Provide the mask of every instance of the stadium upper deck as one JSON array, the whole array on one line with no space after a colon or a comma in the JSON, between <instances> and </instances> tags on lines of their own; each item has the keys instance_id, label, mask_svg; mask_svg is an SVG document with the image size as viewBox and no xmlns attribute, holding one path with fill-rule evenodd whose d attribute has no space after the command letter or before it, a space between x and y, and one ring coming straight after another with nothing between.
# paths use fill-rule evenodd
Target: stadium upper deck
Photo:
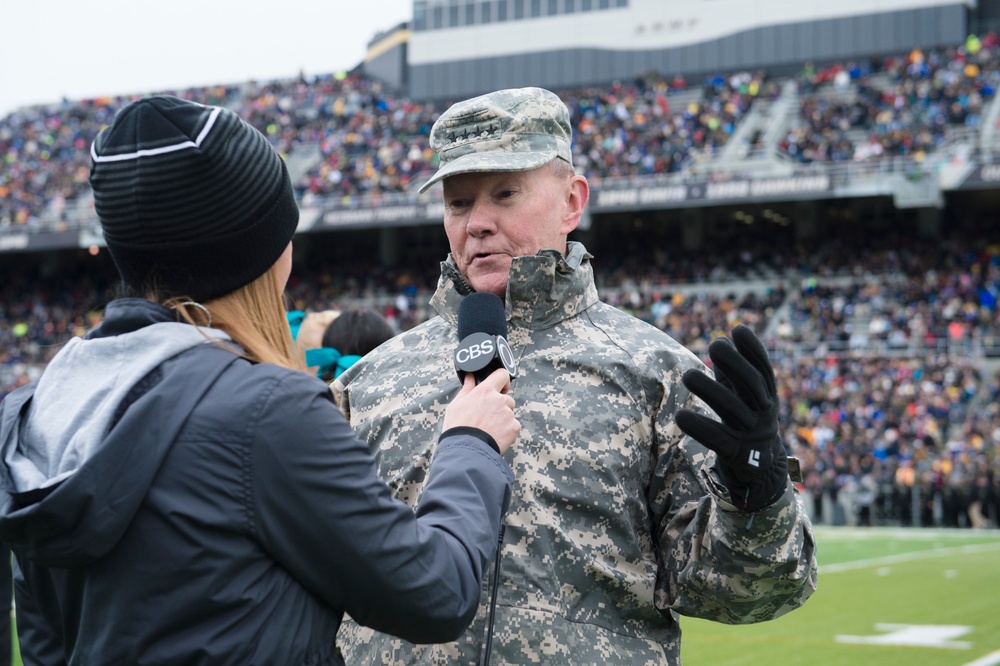
<instances>
[{"instance_id":1,"label":"stadium upper deck","mask_svg":"<svg viewBox=\"0 0 1000 666\"><path fill-rule=\"evenodd\" d=\"M1000 98L994 94L1000 78L997 37L992 32L955 45L814 68L809 62L797 77L773 78L764 71L740 71L712 76L692 84L681 76L648 75L639 79L558 91L571 108L575 128L574 159L594 188L591 210L594 214L738 203L881 195L893 197L897 206L939 206L943 191L992 186L999 175L992 166ZM446 104L417 101L390 93L381 82L356 72L348 77L277 81L259 85L223 86L174 91L181 96L234 108L259 129L287 156L305 216L302 230L422 224L439 218L434 196L417 197L414 187L436 168L426 140L430 125ZM0 121L0 151L5 167L0 178L0 251L100 244L87 187L88 147L95 134L129 98L106 98L25 109Z\"/></svg>"}]
</instances>

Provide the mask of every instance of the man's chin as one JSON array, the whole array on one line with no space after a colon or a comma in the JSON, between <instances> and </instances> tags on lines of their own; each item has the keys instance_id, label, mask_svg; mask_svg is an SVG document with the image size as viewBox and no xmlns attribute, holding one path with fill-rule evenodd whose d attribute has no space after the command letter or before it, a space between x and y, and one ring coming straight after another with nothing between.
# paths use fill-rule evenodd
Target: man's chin
<instances>
[{"instance_id":1,"label":"man's chin","mask_svg":"<svg viewBox=\"0 0 1000 666\"><path fill-rule=\"evenodd\" d=\"M494 293L502 299L505 299L508 276L507 272L502 275L492 273L484 275L474 276L469 278L469 283L475 291L480 292Z\"/></svg>"}]
</instances>

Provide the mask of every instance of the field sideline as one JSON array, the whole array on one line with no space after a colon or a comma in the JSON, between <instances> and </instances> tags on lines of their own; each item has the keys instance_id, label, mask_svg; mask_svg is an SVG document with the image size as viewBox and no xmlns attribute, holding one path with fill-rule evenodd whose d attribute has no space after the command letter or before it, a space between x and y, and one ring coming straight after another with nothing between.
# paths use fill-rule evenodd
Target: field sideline
<instances>
[{"instance_id":1,"label":"field sideline","mask_svg":"<svg viewBox=\"0 0 1000 666\"><path fill-rule=\"evenodd\" d=\"M682 656L685 666L732 666L770 664L796 666L1000 666L1000 531L879 528L816 528L820 567L819 589L803 608L768 623L735 627L682 617Z\"/></svg>"}]
</instances>

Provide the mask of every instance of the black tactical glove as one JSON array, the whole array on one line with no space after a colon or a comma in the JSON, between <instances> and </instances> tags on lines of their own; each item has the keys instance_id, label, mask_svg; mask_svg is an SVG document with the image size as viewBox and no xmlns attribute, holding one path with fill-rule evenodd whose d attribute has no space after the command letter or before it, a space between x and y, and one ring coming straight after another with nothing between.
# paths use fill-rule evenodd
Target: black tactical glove
<instances>
[{"instance_id":1,"label":"black tactical glove","mask_svg":"<svg viewBox=\"0 0 1000 666\"><path fill-rule=\"evenodd\" d=\"M709 344L709 354L714 366L715 380L702 371L690 369L683 376L683 384L694 394L701 398L720 417L721 423L687 409L679 409L676 415L676 423L682 431L718 454L716 468L723 483L729 488L733 502L746 511L755 512L774 503L784 492L788 475L786 454L778 429L778 401L775 375L765 348L749 326L739 325L732 330L732 338L718 337Z\"/></svg>"}]
</instances>

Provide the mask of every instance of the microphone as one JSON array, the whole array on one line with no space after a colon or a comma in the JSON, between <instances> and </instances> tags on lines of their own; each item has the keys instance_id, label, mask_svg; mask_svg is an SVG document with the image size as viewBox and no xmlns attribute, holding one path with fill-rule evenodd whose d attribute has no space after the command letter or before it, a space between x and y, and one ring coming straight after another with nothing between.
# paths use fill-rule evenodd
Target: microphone
<instances>
[{"instance_id":1,"label":"microphone","mask_svg":"<svg viewBox=\"0 0 1000 666\"><path fill-rule=\"evenodd\" d=\"M460 341L454 355L454 363L460 382L464 382L465 375L471 373L475 376L477 385L495 370L502 367L506 369L512 379L516 376L517 366L515 357L506 339L507 329L504 307L500 298L494 294L486 292L475 292L465 296L458 307L458 337Z\"/></svg>"}]
</instances>

